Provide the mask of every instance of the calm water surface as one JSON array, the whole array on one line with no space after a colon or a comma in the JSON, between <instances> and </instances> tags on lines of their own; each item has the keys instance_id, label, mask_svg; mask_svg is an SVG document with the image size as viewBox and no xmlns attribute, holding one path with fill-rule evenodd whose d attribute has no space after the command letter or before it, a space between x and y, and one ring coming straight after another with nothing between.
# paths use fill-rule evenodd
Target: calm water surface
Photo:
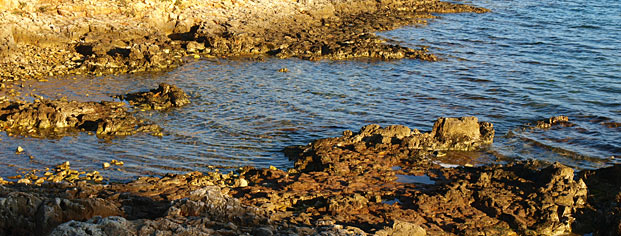
<instances>
[{"instance_id":1,"label":"calm water surface","mask_svg":"<svg viewBox=\"0 0 621 236\"><path fill-rule=\"evenodd\" d=\"M621 121L621 2L617 0L509 1L501 0L483 1L466 2L491 9L492 13L442 15L425 26L403 28L381 34L390 39L412 47L427 45L444 60L437 62L423 62L415 60L386 61L331 61L311 62L294 59L238 60L203 60L188 64L171 72L157 75L129 75L80 79L65 78L25 85L36 89L35 93L52 98L66 97L83 101L111 100L111 95L151 89L161 82L176 84L191 95L192 105L166 112L138 112L141 116L161 125L166 130L163 138L142 135L106 140L83 134L52 140L0 135L0 176L10 176L21 170L50 167L68 159L74 168L99 171L102 162L114 159L124 161L126 165L119 170L104 170L103 174L114 179L129 179L138 175L211 170L212 166L229 168L243 165L289 167L293 164L280 152L284 146L304 144L318 138L337 136L345 129L357 130L368 123L401 124L425 131L430 130L434 120L441 116L477 116L482 120L494 122L497 133L494 145L484 153L451 155L461 159L453 162L474 164L498 160L523 159L540 159L560 162L579 168L594 168L621 162L621 128L610 128L605 124ZM547 131L535 130L519 131L523 124L561 114L569 116L575 126L554 128ZM15 155L16 146L22 146L27 154ZM289 68L289 73L276 72L283 67Z\"/></svg>"}]
</instances>

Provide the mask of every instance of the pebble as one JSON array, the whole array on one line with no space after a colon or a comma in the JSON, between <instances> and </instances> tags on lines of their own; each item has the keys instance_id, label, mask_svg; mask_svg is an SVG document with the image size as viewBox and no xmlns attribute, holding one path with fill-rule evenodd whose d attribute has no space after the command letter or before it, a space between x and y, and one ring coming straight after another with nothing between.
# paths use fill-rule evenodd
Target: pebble
<instances>
[{"instance_id":1,"label":"pebble","mask_svg":"<svg viewBox=\"0 0 621 236\"><path fill-rule=\"evenodd\" d=\"M248 185L248 181L242 178L239 179L240 182L239 187L247 187Z\"/></svg>"},{"instance_id":2,"label":"pebble","mask_svg":"<svg viewBox=\"0 0 621 236\"><path fill-rule=\"evenodd\" d=\"M25 150L20 146L18 146L16 150L16 154L20 154Z\"/></svg>"}]
</instances>

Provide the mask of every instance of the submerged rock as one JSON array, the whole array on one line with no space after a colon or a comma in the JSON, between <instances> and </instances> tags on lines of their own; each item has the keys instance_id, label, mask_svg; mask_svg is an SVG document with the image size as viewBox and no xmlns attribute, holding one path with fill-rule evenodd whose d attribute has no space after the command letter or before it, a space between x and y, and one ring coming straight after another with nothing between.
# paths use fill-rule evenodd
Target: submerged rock
<instances>
[{"instance_id":1,"label":"submerged rock","mask_svg":"<svg viewBox=\"0 0 621 236\"><path fill-rule=\"evenodd\" d=\"M525 124L525 127L531 129L541 129L546 130L551 128L555 126L566 127L570 127L574 126L574 124L570 122L569 117L562 115L558 115L560 116L554 116L547 119L535 121L534 124L529 123Z\"/></svg>"},{"instance_id":2,"label":"submerged rock","mask_svg":"<svg viewBox=\"0 0 621 236\"><path fill-rule=\"evenodd\" d=\"M157 89L154 89L147 92L143 92L131 93L123 96L119 96L120 99L127 100L133 106L143 109L161 110L176 107L180 107L190 103L188 95L180 89L174 85L167 84L162 82Z\"/></svg>"}]
</instances>

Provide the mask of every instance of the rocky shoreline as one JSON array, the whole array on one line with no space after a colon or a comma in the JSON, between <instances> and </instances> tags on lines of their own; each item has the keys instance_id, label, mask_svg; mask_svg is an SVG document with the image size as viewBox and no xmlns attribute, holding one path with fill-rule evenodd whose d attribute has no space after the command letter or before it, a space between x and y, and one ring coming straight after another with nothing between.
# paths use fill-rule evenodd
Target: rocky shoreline
<instances>
[{"instance_id":1,"label":"rocky shoreline","mask_svg":"<svg viewBox=\"0 0 621 236\"><path fill-rule=\"evenodd\" d=\"M0 178L0 235L561 235L566 234L621 235L621 164L596 170L578 171L558 163L527 161L479 166L443 166L438 158L451 152L480 150L492 143L495 132L491 123L481 122L475 117L438 118L431 132L425 133L400 125L382 127L373 124L362 127L358 132L346 131L339 137L320 139L307 145L287 147L283 151L295 164L289 169L243 167L232 173L217 172L174 174L158 177L142 177L128 183L104 183L99 173L74 170L65 162L50 170L17 177L15 182ZM390 43L375 35L375 31L393 29L403 25L423 23L435 13L486 12L483 8L431 0L409 1L393 0L293 1L239 0L197 1L193 0L41 1L1 0L0 6L0 80L0 104L0 129L10 135L51 138L84 131L102 138L145 132L161 136L161 127L134 116L133 109L165 110L189 104L189 97L175 86L164 84L150 91L116 96L130 105L120 102L82 102L37 98L32 102L14 101L14 86L25 80L44 80L48 77L78 74L96 75L170 70L190 60L205 57L295 57L307 60L369 58L386 60L408 58L434 61L439 59L423 48L413 49ZM560 116L524 127L530 129L547 129L557 125L570 126L569 118Z\"/></svg>"},{"instance_id":2,"label":"rocky shoreline","mask_svg":"<svg viewBox=\"0 0 621 236\"><path fill-rule=\"evenodd\" d=\"M62 137L77 132L95 133L100 138L131 135L141 132L161 136L161 128L157 125L136 117L133 112L129 112L124 102L84 102L38 98L32 102L12 101L0 101L0 129L10 135L15 135L48 138ZM188 95L176 86L163 83L158 88L145 92L140 92L116 96L120 99L128 101L132 109L138 109L143 110L148 109L161 110L184 106L190 102Z\"/></svg>"},{"instance_id":3,"label":"rocky shoreline","mask_svg":"<svg viewBox=\"0 0 621 236\"><path fill-rule=\"evenodd\" d=\"M27 79L43 80L48 77L77 74L97 75L169 70L195 58L208 57L255 57L274 56L283 58L296 57L311 60L327 59L336 60L359 58L397 59L414 58L433 61L438 59L424 49L413 49L389 43L373 33L379 30L389 30L401 26L425 22L426 18L434 18L433 13L486 12L483 8L434 0L409 1L393 0L378 1L364 0L331 1L321 0L292 2L288 1L246 0L236 1L156 0L136 1L132 0L106 1L81 0L77 1L26 1L6 0L0 3L0 92L10 96L16 92L11 89L14 84Z\"/></svg>"},{"instance_id":4,"label":"rocky shoreline","mask_svg":"<svg viewBox=\"0 0 621 236\"><path fill-rule=\"evenodd\" d=\"M4 182L0 186L0 234L7 235L280 235L558 235L570 233L601 235L618 235L621 231L621 165L578 172L562 164L537 161L522 161L473 167L447 167L436 161L438 151L471 150L483 148L493 140L493 124L478 121L475 117L439 118L431 132L425 133L399 125L384 127L369 124L357 132L345 131L343 136L316 140L309 145L288 147L284 151L296 164L287 171L271 167L262 169L245 167L227 174L218 172L192 173L159 177L143 177L128 183L98 184L96 172L83 177L66 163L45 177L53 181L29 182Z\"/></svg>"}]
</instances>

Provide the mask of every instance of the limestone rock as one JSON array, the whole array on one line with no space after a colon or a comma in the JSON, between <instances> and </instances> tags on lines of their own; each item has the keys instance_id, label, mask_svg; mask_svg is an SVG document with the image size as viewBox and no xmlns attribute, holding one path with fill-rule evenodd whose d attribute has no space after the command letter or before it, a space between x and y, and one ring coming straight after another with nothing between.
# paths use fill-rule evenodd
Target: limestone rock
<instances>
[{"instance_id":1,"label":"limestone rock","mask_svg":"<svg viewBox=\"0 0 621 236\"><path fill-rule=\"evenodd\" d=\"M52 236L67 236L78 235L101 236L126 236L137 235L133 230L135 226L124 218L117 216L112 216L104 218L97 216L87 221L83 222L72 220L56 227L49 235Z\"/></svg>"},{"instance_id":2,"label":"limestone rock","mask_svg":"<svg viewBox=\"0 0 621 236\"><path fill-rule=\"evenodd\" d=\"M144 109L161 110L176 107L180 107L190 103L188 95L176 86L164 83L161 83L158 88L147 92L142 92L132 93L119 97L122 99L129 101L131 105Z\"/></svg>"},{"instance_id":3,"label":"limestone rock","mask_svg":"<svg viewBox=\"0 0 621 236\"><path fill-rule=\"evenodd\" d=\"M437 140L441 149L450 150L473 150L484 144L491 144L493 141L494 131L491 123L483 122L478 122L477 117L462 117L458 118L440 118L434 123L434 127L430 134L435 140Z\"/></svg>"},{"instance_id":4,"label":"limestone rock","mask_svg":"<svg viewBox=\"0 0 621 236\"><path fill-rule=\"evenodd\" d=\"M395 220L392 226L392 228L386 228L377 232L374 236L423 236L427 235L426 231L421 226L411 223L403 221Z\"/></svg>"},{"instance_id":5,"label":"limestone rock","mask_svg":"<svg viewBox=\"0 0 621 236\"><path fill-rule=\"evenodd\" d=\"M159 127L146 124L144 120L139 120L128 112L122 103L110 102L83 102L59 100L49 100L43 99L28 103L24 102L8 102L0 103L0 123L5 131L16 134L45 137L48 136L62 136L73 131L86 131L95 132L99 135L109 136L110 135L129 135L141 131L155 133L159 133Z\"/></svg>"}]
</instances>

